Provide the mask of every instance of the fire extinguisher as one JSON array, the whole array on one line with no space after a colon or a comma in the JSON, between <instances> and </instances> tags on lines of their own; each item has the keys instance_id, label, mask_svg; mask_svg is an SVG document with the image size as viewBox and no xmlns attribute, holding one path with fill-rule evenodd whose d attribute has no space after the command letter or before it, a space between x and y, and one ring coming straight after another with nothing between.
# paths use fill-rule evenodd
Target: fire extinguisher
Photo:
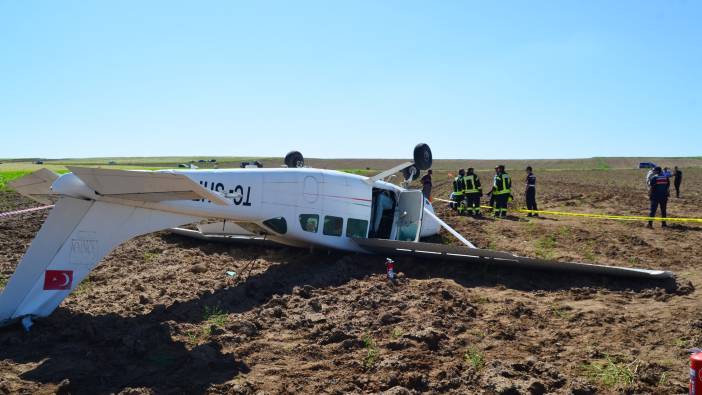
<instances>
[{"instance_id":1,"label":"fire extinguisher","mask_svg":"<svg viewBox=\"0 0 702 395\"><path fill-rule=\"evenodd\" d=\"M689 395L702 395L702 349L696 348L690 350L691 354L690 357L690 374Z\"/></svg>"}]
</instances>

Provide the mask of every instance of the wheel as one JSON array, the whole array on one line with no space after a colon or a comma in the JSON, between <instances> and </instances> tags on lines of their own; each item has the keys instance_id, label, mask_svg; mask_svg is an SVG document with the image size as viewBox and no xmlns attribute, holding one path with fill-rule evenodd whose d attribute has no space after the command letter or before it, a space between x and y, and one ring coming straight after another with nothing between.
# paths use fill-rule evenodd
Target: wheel
<instances>
[{"instance_id":1,"label":"wheel","mask_svg":"<svg viewBox=\"0 0 702 395\"><path fill-rule=\"evenodd\" d=\"M304 167L304 160L303 156L300 152L296 151L291 151L285 156L284 163L290 168L297 168Z\"/></svg>"},{"instance_id":2,"label":"wheel","mask_svg":"<svg viewBox=\"0 0 702 395\"><path fill-rule=\"evenodd\" d=\"M412 181L416 180L419 176L420 175L420 171L414 164L403 169L402 172L403 176L406 181L411 179L411 181ZM412 169L414 169L414 174L412 174Z\"/></svg>"},{"instance_id":3,"label":"wheel","mask_svg":"<svg viewBox=\"0 0 702 395\"><path fill-rule=\"evenodd\" d=\"M414 149L414 163L416 167L420 170L427 170L431 167L432 163L432 155L429 145L424 143L419 143Z\"/></svg>"}]
</instances>

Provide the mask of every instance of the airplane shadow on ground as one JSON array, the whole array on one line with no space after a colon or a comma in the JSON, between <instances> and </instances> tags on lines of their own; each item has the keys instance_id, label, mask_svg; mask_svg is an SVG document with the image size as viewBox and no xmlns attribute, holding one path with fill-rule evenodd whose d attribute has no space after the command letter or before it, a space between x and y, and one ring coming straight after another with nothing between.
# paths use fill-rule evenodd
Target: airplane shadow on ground
<instances>
[{"instance_id":1,"label":"airplane shadow on ground","mask_svg":"<svg viewBox=\"0 0 702 395\"><path fill-rule=\"evenodd\" d=\"M96 316L74 313L60 307L49 317L38 322L27 336L16 326L0 330L0 359L8 359L17 363L39 363L36 367L20 375L23 379L46 383L63 383L58 390L75 394L117 392L126 387L148 387L157 393L201 393L211 386L227 382L240 373L247 373L250 369L238 356L222 352L217 342L209 342L190 349L171 337L168 321L198 323L203 322L203 311L206 306L218 306L227 313L243 313L266 303L275 294L291 294L295 288L307 285L317 288L338 287L352 280L384 272L384 258L379 256L352 255L336 253L311 255L306 250L289 250L286 262L270 266L267 270L232 286L205 293L196 298L168 306L158 305L148 314L125 318L116 314ZM631 290L636 291L665 286L658 282L616 279L587 275L564 275L558 272L536 272L477 263L423 260L411 257L396 257L396 267L410 279L448 278L467 288L499 286L522 291L553 291L590 287L618 291ZM170 244L194 246L193 242L172 235L165 235ZM254 253L266 253L263 249L256 247L243 247ZM202 248L206 252L211 251L205 243Z\"/></svg>"}]
</instances>

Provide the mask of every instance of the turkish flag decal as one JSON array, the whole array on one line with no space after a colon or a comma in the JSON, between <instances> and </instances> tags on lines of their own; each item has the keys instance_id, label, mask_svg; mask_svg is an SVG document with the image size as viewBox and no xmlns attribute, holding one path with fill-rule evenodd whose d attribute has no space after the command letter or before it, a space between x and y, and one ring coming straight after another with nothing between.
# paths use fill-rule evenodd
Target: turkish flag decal
<instances>
[{"instance_id":1,"label":"turkish flag decal","mask_svg":"<svg viewBox=\"0 0 702 395\"><path fill-rule=\"evenodd\" d=\"M68 290L71 288L73 277L73 271L69 270L46 270L45 274L44 285L43 290Z\"/></svg>"}]
</instances>

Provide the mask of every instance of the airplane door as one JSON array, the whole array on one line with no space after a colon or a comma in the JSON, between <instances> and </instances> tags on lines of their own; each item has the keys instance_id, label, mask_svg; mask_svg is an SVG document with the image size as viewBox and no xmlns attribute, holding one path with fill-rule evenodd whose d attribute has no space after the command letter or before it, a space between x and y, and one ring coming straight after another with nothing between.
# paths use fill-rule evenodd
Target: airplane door
<instances>
[{"instance_id":1,"label":"airplane door","mask_svg":"<svg viewBox=\"0 0 702 395\"><path fill-rule=\"evenodd\" d=\"M420 233L423 214L424 197L420 190L410 190L399 193L399 201L396 213L397 214L395 239L403 241L418 241Z\"/></svg>"}]
</instances>

